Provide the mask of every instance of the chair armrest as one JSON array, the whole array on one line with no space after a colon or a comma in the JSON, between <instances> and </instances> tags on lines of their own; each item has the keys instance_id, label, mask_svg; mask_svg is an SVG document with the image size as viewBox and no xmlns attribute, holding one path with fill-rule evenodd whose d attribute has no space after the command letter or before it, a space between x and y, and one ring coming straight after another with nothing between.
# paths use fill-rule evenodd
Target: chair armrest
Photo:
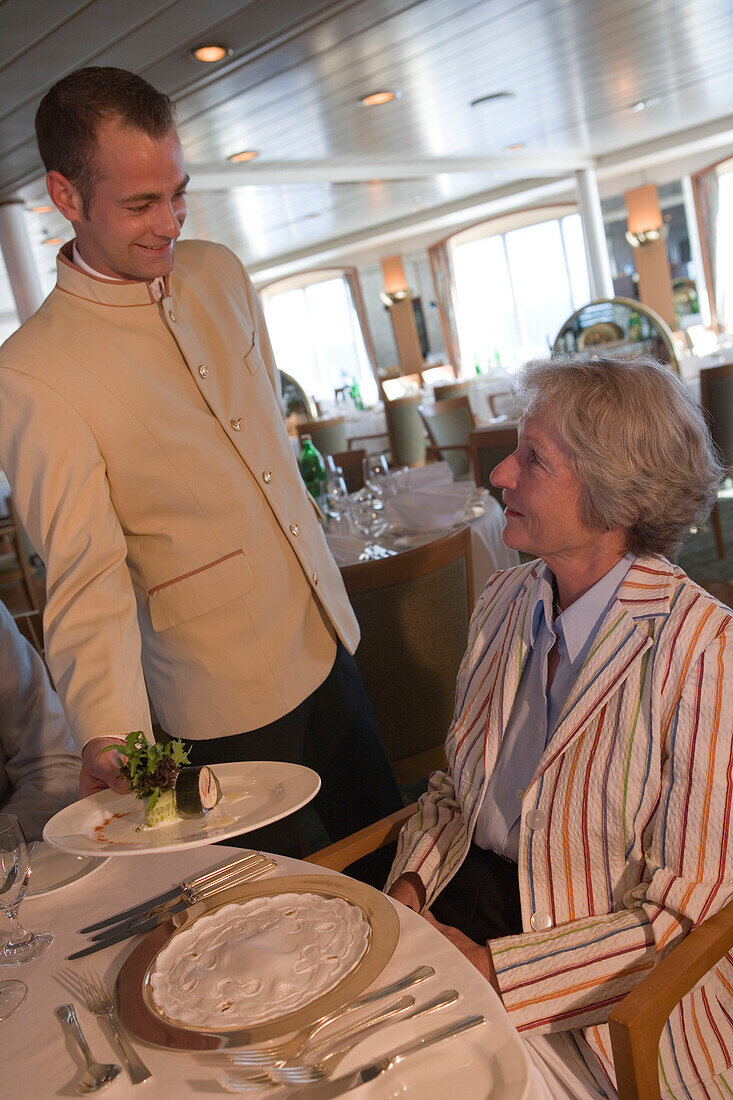
<instances>
[{"instance_id":1,"label":"chair armrest","mask_svg":"<svg viewBox=\"0 0 733 1100\"><path fill-rule=\"evenodd\" d=\"M362 857L384 846L397 838L403 825L417 811L417 804L414 803L325 848L306 857L307 861L325 867L340 871Z\"/></svg>"},{"instance_id":2,"label":"chair armrest","mask_svg":"<svg viewBox=\"0 0 733 1100\"><path fill-rule=\"evenodd\" d=\"M691 931L610 1013L609 1025L620 1100L659 1100L660 1094L658 1059L658 1050L662 1030L675 1005L733 947L733 902L729 902L725 907Z\"/></svg>"}]
</instances>

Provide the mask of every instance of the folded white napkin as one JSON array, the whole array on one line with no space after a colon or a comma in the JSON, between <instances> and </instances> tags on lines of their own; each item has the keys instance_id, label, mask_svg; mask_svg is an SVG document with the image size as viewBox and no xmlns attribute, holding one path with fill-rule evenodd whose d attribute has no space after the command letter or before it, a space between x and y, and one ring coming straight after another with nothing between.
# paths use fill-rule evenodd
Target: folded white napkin
<instances>
[{"instance_id":1,"label":"folded white napkin","mask_svg":"<svg viewBox=\"0 0 733 1100\"><path fill-rule=\"evenodd\" d=\"M326 540L333 556L338 565L347 565L357 563L367 541L363 538L327 533Z\"/></svg>"},{"instance_id":2,"label":"folded white napkin","mask_svg":"<svg viewBox=\"0 0 733 1100\"><path fill-rule=\"evenodd\" d=\"M447 462L441 461L419 467L411 468L408 473L408 483L410 488L421 489L430 484L445 483L452 483L452 472Z\"/></svg>"},{"instance_id":3,"label":"folded white napkin","mask_svg":"<svg viewBox=\"0 0 733 1100\"><path fill-rule=\"evenodd\" d=\"M390 526L409 531L422 531L444 529L449 529L463 520L470 502L475 493L475 486L471 483L454 483L450 482L426 486L418 490L414 490L386 500L384 510Z\"/></svg>"}]
</instances>

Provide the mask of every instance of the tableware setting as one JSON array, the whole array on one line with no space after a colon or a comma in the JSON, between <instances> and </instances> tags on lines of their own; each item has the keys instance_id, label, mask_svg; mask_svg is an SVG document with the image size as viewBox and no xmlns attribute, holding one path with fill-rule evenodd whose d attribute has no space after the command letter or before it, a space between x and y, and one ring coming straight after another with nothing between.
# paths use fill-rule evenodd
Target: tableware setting
<instances>
[{"instance_id":1,"label":"tableware setting","mask_svg":"<svg viewBox=\"0 0 733 1100\"><path fill-rule=\"evenodd\" d=\"M228 763L217 765L216 771L223 793L219 803L204 816L185 818L153 828L143 827L144 811L141 802L131 793L121 794L108 788L74 803L59 811L44 827L44 839L48 844L74 854L89 856L135 856L158 851L174 851L207 845L265 826L281 819L308 803L320 789L320 779L316 772L301 765L274 761L253 761L244 763Z\"/></svg>"},{"instance_id":2,"label":"tableware setting","mask_svg":"<svg viewBox=\"0 0 733 1100\"><path fill-rule=\"evenodd\" d=\"M31 854L31 876L25 902L38 898L70 886L89 875L96 873L107 861L106 857L97 858L72 854L53 847L42 840Z\"/></svg>"},{"instance_id":3,"label":"tableware setting","mask_svg":"<svg viewBox=\"0 0 733 1100\"><path fill-rule=\"evenodd\" d=\"M120 1075L122 1071L120 1066L114 1063L101 1063L95 1060L80 1026L74 1005L70 1002L55 1008L55 1014L64 1028L80 1048L86 1063L86 1068L77 1081L76 1090L80 1095L98 1091Z\"/></svg>"}]
</instances>

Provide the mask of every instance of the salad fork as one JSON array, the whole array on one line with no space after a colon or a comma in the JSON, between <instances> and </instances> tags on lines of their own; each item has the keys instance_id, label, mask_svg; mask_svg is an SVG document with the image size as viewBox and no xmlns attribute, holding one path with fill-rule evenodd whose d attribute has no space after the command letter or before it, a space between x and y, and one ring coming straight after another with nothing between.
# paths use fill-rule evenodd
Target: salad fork
<instances>
[{"instance_id":1,"label":"salad fork","mask_svg":"<svg viewBox=\"0 0 733 1100\"><path fill-rule=\"evenodd\" d=\"M107 1020L112 1031L115 1042L132 1083L138 1084L151 1077L151 1072L141 1059L132 1045L117 1017L111 995L97 971L91 966L87 972L80 972L77 977L82 996L90 1013Z\"/></svg>"},{"instance_id":2,"label":"salad fork","mask_svg":"<svg viewBox=\"0 0 733 1100\"><path fill-rule=\"evenodd\" d=\"M266 1068L276 1062L297 1056L311 1039L326 1026L360 1009L368 1006L381 999L403 991L433 976L435 972L433 966L423 965L387 986L380 988L321 1017L312 1024L302 1029L283 1042L266 1047L252 1047L228 1056L240 1065Z\"/></svg>"}]
</instances>

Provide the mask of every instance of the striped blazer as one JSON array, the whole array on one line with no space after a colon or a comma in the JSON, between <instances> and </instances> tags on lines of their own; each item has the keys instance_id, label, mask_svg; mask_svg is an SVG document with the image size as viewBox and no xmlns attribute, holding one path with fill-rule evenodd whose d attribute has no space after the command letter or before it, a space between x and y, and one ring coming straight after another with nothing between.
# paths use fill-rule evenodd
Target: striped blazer
<instances>
[{"instance_id":1,"label":"striped blazer","mask_svg":"<svg viewBox=\"0 0 733 1100\"><path fill-rule=\"evenodd\" d=\"M489 942L504 1003L517 1030L528 1035L582 1028L610 1083L615 1081L606 1022L612 1008L688 930L733 897L733 849L729 836L733 787L733 614L663 558L636 558L602 624L522 802L519 854L523 933ZM416 871L425 885L428 906L455 874L466 854L529 650L530 617L543 565L538 561L493 575L474 610L467 649L458 676L455 712L447 740L448 772L433 774L415 816L403 828L389 884L404 871ZM680 1005L666 1025L660 1049L661 1086L679 1097L733 1095L719 1076L733 1061L733 967L728 956Z\"/></svg>"}]
</instances>

